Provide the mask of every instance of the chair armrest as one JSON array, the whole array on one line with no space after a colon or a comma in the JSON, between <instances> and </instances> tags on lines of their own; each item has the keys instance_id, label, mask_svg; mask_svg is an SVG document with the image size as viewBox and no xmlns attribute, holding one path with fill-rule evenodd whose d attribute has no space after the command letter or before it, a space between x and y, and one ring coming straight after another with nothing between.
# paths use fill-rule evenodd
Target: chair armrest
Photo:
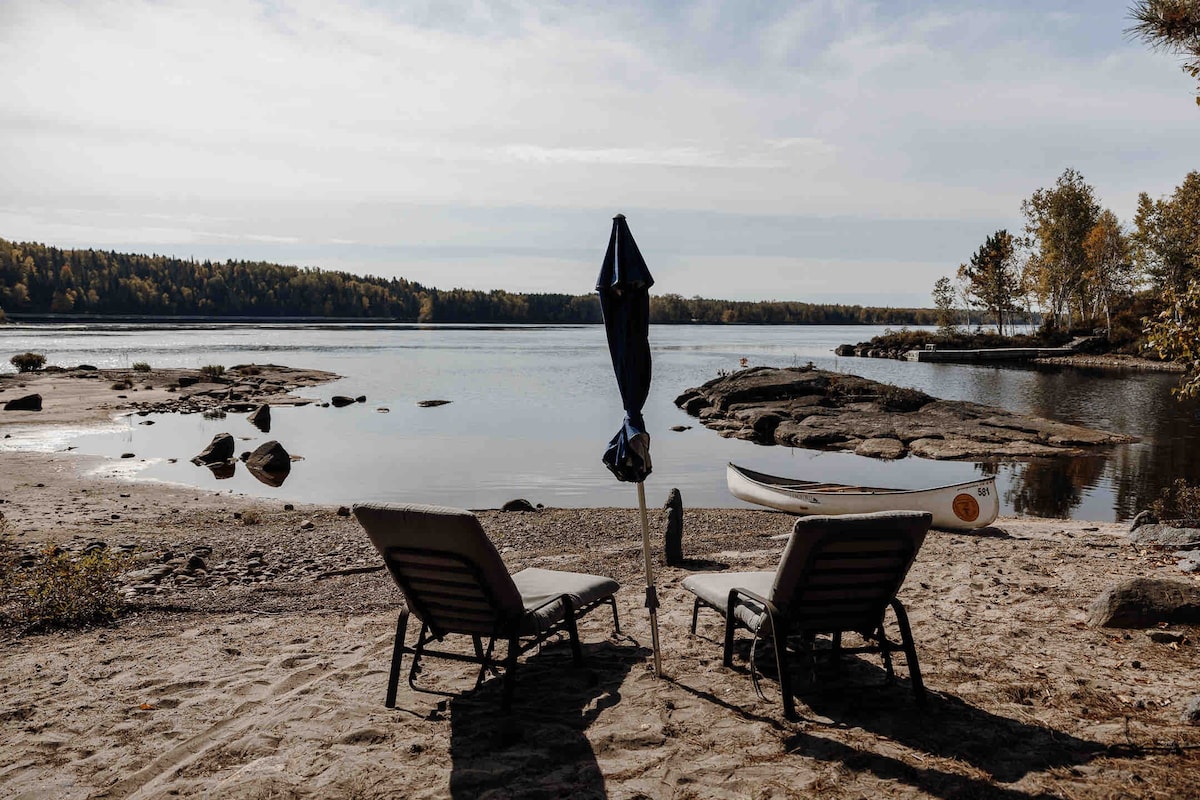
<instances>
[{"instance_id":1,"label":"chair armrest","mask_svg":"<svg viewBox=\"0 0 1200 800\"><path fill-rule=\"evenodd\" d=\"M763 605L766 610L773 616L779 615L779 611L772 602L761 596L747 589L735 587L729 591L727 610L727 614L731 616L739 595L755 601Z\"/></svg>"}]
</instances>

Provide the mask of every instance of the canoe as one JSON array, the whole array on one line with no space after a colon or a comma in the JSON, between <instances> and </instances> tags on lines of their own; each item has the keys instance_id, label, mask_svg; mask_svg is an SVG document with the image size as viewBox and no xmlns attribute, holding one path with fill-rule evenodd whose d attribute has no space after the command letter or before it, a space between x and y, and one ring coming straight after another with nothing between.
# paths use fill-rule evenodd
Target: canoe
<instances>
[{"instance_id":1,"label":"canoe","mask_svg":"<svg viewBox=\"0 0 1200 800\"><path fill-rule=\"evenodd\" d=\"M908 510L928 511L933 514L933 528L971 530L990 525L998 517L999 506L994 477L957 484L917 490L878 488L784 478L757 472L729 463L727 470L728 488L735 497L753 503L800 515L865 513L881 511Z\"/></svg>"}]
</instances>

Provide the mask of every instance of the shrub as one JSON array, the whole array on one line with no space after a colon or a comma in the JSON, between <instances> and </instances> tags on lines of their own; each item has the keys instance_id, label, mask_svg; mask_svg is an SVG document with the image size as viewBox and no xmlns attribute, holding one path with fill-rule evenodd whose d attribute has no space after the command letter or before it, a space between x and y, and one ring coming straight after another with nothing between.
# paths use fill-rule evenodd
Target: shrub
<instances>
[{"instance_id":1,"label":"shrub","mask_svg":"<svg viewBox=\"0 0 1200 800\"><path fill-rule=\"evenodd\" d=\"M11 571L10 592L15 601L19 620L33 628L74 627L113 621L124 604L115 580L131 566L129 557L115 555L106 549L94 550L80 556L74 556L57 546L49 545L36 554L31 565Z\"/></svg>"},{"instance_id":2,"label":"shrub","mask_svg":"<svg viewBox=\"0 0 1200 800\"><path fill-rule=\"evenodd\" d=\"M206 378L213 380L221 377L225 371L225 367L222 365L212 364L204 366L199 369L200 374Z\"/></svg>"},{"instance_id":3,"label":"shrub","mask_svg":"<svg viewBox=\"0 0 1200 800\"><path fill-rule=\"evenodd\" d=\"M151 371L151 367L149 363L142 361L132 363L132 370L139 372L147 372Z\"/></svg>"},{"instance_id":4,"label":"shrub","mask_svg":"<svg viewBox=\"0 0 1200 800\"><path fill-rule=\"evenodd\" d=\"M247 526L259 525L263 520L261 512L255 508L250 508L242 512L241 521L242 525Z\"/></svg>"},{"instance_id":5,"label":"shrub","mask_svg":"<svg viewBox=\"0 0 1200 800\"><path fill-rule=\"evenodd\" d=\"M1200 518L1200 485L1189 484L1185 479L1179 478L1172 485L1164 487L1159 497L1151 504L1150 509L1160 520L1187 519L1195 519Z\"/></svg>"},{"instance_id":6,"label":"shrub","mask_svg":"<svg viewBox=\"0 0 1200 800\"><path fill-rule=\"evenodd\" d=\"M44 355L30 352L16 355L10 359L10 363L21 373L27 373L41 370L45 366L46 358Z\"/></svg>"}]
</instances>

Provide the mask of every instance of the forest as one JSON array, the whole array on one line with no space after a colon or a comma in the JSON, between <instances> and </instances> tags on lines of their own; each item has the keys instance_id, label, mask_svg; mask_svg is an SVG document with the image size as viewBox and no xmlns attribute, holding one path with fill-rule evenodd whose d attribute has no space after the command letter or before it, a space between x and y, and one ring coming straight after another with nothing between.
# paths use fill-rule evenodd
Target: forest
<instances>
[{"instance_id":1,"label":"forest","mask_svg":"<svg viewBox=\"0 0 1200 800\"><path fill-rule=\"evenodd\" d=\"M523 294L500 290L436 289L403 279L353 275L346 272L236 260L218 262L87 249L61 249L43 244L0 240L0 319L25 315L101 316L291 318L295 317L418 322L475 323L600 323L602 319L597 295ZM651 297L651 320L658 323L761 324L935 324L937 313L928 309L903 309L795 302L740 302L665 294Z\"/></svg>"}]
</instances>

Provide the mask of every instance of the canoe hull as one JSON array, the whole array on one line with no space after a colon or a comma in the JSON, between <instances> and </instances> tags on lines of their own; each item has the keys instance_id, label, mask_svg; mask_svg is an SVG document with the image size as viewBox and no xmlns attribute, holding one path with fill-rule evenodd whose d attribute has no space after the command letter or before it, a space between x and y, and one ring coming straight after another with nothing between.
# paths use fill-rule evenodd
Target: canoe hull
<instances>
[{"instance_id":1,"label":"canoe hull","mask_svg":"<svg viewBox=\"0 0 1200 800\"><path fill-rule=\"evenodd\" d=\"M832 491L805 487L806 482L814 487L829 485L788 479L754 472L729 463L727 470L728 487L733 496L748 502L799 515L867 513L882 511L910 510L927 511L933 514L933 527L954 530L975 530L991 524L999 514L999 505L994 478L920 490L861 489L853 490L841 486Z\"/></svg>"}]
</instances>

